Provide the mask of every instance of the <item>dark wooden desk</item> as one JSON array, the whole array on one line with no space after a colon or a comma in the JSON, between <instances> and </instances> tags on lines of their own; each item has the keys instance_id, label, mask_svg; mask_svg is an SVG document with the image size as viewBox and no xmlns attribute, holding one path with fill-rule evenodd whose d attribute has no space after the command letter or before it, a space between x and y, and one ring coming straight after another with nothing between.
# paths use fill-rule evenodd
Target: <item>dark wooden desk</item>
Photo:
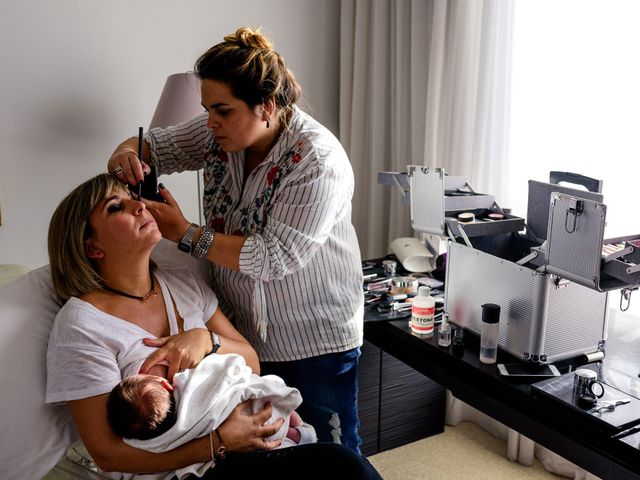
<instances>
[{"instance_id":1,"label":"dark wooden desk","mask_svg":"<svg viewBox=\"0 0 640 480\"><path fill-rule=\"evenodd\" d=\"M530 385L509 382L497 375L495 365L484 365L478 361L477 337L469 334L465 335L465 351L462 357L454 356L451 350L437 347L436 338L423 338L411 333L407 320L365 322L365 339L451 391L456 397L603 479L640 479L640 433L616 440L579 414L575 414L555 402L532 395ZM640 367L640 339L636 333L640 327L640 320L612 311L606 357L601 365L603 380L628 394ZM556 362L562 372L576 366L577 362ZM516 360L499 350L498 363L504 363Z\"/></svg>"}]
</instances>

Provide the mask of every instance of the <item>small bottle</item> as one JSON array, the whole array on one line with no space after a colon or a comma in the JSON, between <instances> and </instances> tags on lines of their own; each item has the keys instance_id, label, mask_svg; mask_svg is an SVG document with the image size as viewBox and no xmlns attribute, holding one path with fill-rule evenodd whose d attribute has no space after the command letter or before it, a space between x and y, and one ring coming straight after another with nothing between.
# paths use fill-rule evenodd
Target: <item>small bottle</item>
<instances>
[{"instance_id":1,"label":"small bottle","mask_svg":"<svg viewBox=\"0 0 640 480\"><path fill-rule=\"evenodd\" d=\"M438 340L438 344L440 347L447 348L451 343L451 328L448 321L448 314L443 312L442 321L439 328Z\"/></svg>"},{"instance_id":2,"label":"small bottle","mask_svg":"<svg viewBox=\"0 0 640 480\"><path fill-rule=\"evenodd\" d=\"M433 335L434 325L435 302L434 298L430 296L430 287L426 286L420 286L417 294L412 303L412 316L410 322L410 328L415 333L425 335Z\"/></svg>"},{"instance_id":3,"label":"small bottle","mask_svg":"<svg viewBox=\"0 0 640 480\"><path fill-rule=\"evenodd\" d=\"M500 306L492 303L482 304L482 325L480 343L480 351L479 358L482 363L489 364L495 363L497 358L497 352L499 328Z\"/></svg>"},{"instance_id":4,"label":"small bottle","mask_svg":"<svg viewBox=\"0 0 640 480\"><path fill-rule=\"evenodd\" d=\"M397 262L393 260L383 260L382 263L383 268L385 276L388 277L394 277L396 276L396 272Z\"/></svg>"},{"instance_id":5,"label":"small bottle","mask_svg":"<svg viewBox=\"0 0 640 480\"><path fill-rule=\"evenodd\" d=\"M459 357L464 357L464 332L461 327L457 327L454 332L454 335L452 343L452 353Z\"/></svg>"}]
</instances>

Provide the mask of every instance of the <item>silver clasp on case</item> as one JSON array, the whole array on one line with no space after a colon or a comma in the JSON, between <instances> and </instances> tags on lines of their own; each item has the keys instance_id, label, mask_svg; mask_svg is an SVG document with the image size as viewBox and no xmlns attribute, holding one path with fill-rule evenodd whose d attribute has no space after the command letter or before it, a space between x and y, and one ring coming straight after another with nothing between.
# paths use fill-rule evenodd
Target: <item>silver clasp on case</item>
<instances>
[{"instance_id":1,"label":"silver clasp on case","mask_svg":"<svg viewBox=\"0 0 640 480\"><path fill-rule=\"evenodd\" d=\"M576 223L577 217L583 213L584 207L584 203L582 200L575 198L570 198L570 208L566 211L565 220L565 224L564 226L567 233L574 233L576 229ZM573 220L572 224L570 228L568 226L570 214Z\"/></svg>"}]
</instances>

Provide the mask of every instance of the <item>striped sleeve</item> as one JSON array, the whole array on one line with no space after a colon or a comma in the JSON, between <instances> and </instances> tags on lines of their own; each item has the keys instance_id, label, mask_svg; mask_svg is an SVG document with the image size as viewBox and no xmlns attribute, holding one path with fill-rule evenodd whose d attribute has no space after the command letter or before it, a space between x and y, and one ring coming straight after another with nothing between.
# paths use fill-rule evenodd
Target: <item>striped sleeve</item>
<instances>
[{"instance_id":1,"label":"striped sleeve","mask_svg":"<svg viewBox=\"0 0 640 480\"><path fill-rule=\"evenodd\" d=\"M144 137L150 147L152 163L158 165L160 174L168 174L190 170L197 170L203 168L207 146L213 141L212 133L206 126L207 114L205 113L180 124L163 129L157 128L150 130Z\"/></svg>"}]
</instances>

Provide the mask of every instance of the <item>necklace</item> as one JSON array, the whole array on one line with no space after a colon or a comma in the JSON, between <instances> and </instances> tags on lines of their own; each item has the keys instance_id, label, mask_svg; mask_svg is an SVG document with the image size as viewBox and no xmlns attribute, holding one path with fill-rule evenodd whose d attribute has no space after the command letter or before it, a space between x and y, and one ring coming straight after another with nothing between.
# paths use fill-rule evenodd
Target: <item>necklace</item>
<instances>
[{"instance_id":1,"label":"necklace","mask_svg":"<svg viewBox=\"0 0 640 480\"><path fill-rule=\"evenodd\" d=\"M155 289L155 285L154 278L153 274L151 272L151 282L150 291L146 295L142 296L138 296L127 293L104 285L101 287L106 290L123 296L141 301L147 300L154 297L158 294Z\"/></svg>"}]
</instances>

